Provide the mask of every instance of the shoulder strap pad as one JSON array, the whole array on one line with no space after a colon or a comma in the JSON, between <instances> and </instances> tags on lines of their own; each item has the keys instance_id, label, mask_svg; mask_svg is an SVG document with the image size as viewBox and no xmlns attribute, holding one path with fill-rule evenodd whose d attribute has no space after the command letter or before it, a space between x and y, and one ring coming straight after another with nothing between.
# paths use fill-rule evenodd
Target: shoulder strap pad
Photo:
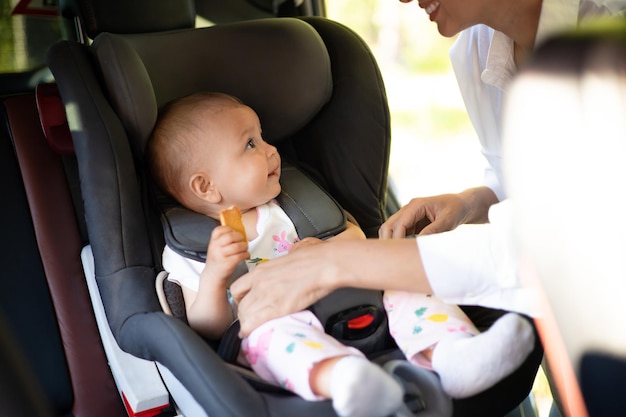
<instances>
[{"instance_id":1,"label":"shoulder strap pad","mask_svg":"<svg viewBox=\"0 0 626 417\"><path fill-rule=\"evenodd\" d=\"M346 229L346 214L338 203L320 186L309 177L293 165L284 164L281 175L281 183L282 191L276 199L295 225L298 235L302 239L306 237L316 237L324 240L341 232ZM219 223L215 220L178 205L173 207L166 209L161 217L164 230L166 244L173 250L183 256L202 262L206 262L206 251L212 231Z\"/></svg>"}]
</instances>

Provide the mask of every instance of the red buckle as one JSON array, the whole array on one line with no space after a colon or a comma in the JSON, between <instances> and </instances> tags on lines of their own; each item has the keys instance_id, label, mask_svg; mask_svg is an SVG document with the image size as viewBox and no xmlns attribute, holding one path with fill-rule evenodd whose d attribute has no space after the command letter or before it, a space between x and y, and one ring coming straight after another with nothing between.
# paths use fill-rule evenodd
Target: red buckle
<instances>
[{"instance_id":1,"label":"red buckle","mask_svg":"<svg viewBox=\"0 0 626 417\"><path fill-rule=\"evenodd\" d=\"M374 320L374 315L370 313L365 314L352 319L348 320L347 325L348 329L363 329L371 325Z\"/></svg>"}]
</instances>

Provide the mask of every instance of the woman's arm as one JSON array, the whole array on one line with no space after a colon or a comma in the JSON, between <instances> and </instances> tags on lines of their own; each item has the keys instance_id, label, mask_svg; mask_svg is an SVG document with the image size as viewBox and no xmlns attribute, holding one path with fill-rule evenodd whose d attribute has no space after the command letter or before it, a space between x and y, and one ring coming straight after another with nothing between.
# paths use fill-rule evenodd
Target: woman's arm
<instances>
[{"instance_id":1,"label":"woman's arm","mask_svg":"<svg viewBox=\"0 0 626 417\"><path fill-rule=\"evenodd\" d=\"M289 255L258 266L252 273L244 275L231 286L231 291L239 306L239 316L242 334L270 319L304 309L335 289L346 287L417 292L435 295L457 303L461 300L470 300L474 303L532 314L533 294L525 292L518 278L513 248L509 204L501 203L492 208L491 224L473 225L444 233L409 239L332 240L323 244L306 246Z\"/></svg>"},{"instance_id":2,"label":"woman's arm","mask_svg":"<svg viewBox=\"0 0 626 417\"><path fill-rule=\"evenodd\" d=\"M237 303L242 335L246 335L254 328L271 319L304 309L337 288L350 287L377 289L392 289L432 293L431 289L423 269L415 239L384 240L370 239L352 240L335 239L321 244L304 246L288 255L257 266L254 271L239 278L231 287L231 291Z\"/></svg>"}]
</instances>

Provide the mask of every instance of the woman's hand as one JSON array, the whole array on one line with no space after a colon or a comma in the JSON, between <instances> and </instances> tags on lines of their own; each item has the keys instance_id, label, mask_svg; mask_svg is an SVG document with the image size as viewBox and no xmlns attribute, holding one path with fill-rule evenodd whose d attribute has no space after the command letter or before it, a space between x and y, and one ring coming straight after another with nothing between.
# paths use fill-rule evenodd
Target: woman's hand
<instances>
[{"instance_id":1,"label":"woman's hand","mask_svg":"<svg viewBox=\"0 0 626 417\"><path fill-rule=\"evenodd\" d=\"M487 215L489 207L498 201L492 190L486 187L479 187L470 189L457 194L446 194L429 197L413 199L394 214L379 228L379 237L384 239L393 238L402 238L414 234L424 235L449 231L464 223L483 223L488 221Z\"/></svg>"},{"instance_id":2,"label":"woman's hand","mask_svg":"<svg viewBox=\"0 0 626 417\"><path fill-rule=\"evenodd\" d=\"M423 235L442 232L451 230L455 228L464 221L467 210L461 198L456 194L443 194L443 195L421 198L414 198L397 212L392 215L379 229L379 237L384 239L391 238L403 238L410 235L417 234Z\"/></svg>"},{"instance_id":3,"label":"woman's hand","mask_svg":"<svg viewBox=\"0 0 626 417\"><path fill-rule=\"evenodd\" d=\"M305 309L319 299L331 292L336 287L331 283L338 282L332 274L334 268L326 268L321 264L316 250L327 245L313 244L306 244L288 255L257 265L253 271L240 277L231 285L230 290L233 297L238 305L238 317L241 325L240 336L247 336L249 332L266 321Z\"/></svg>"}]
</instances>

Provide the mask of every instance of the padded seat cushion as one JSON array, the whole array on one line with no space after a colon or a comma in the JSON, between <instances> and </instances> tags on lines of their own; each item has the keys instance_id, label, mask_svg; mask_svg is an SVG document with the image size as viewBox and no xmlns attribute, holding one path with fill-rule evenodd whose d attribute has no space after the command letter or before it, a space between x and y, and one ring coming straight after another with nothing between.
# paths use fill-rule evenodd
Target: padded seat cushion
<instances>
[{"instance_id":1,"label":"padded seat cushion","mask_svg":"<svg viewBox=\"0 0 626 417\"><path fill-rule=\"evenodd\" d=\"M219 91L237 96L259 114L266 141L274 144L298 131L310 121L328 101L332 93L332 81L330 59L324 42L313 28L301 20L286 18L278 20L264 20L159 34L137 35L118 35L103 33L94 40L93 50L102 69L104 80L113 96L111 100L131 138L136 155L140 155L155 123L159 108L173 99L199 91Z\"/></svg>"}]
</instances>

